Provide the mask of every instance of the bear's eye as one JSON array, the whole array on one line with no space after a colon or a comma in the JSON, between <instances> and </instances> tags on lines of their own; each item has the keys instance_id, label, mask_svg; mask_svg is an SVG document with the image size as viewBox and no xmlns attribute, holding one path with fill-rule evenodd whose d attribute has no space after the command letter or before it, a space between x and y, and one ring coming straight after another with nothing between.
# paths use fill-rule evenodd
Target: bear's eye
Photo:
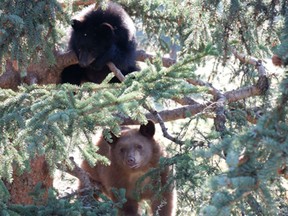
<instances>
[{"instance_id":1,"label":"bear's eye","mask_svg":"<svg viewBox=\"0 0 288 216\"><path fill-rule=\"evenodd\" d=\"M120 152L123 153L125 152L125 149L124 148L120 148Z\"/></svg>"},{"instance_id":2,"label":"bear's eye","mask_svg":"<svg viewBox=\"0 0 288 216\"><path fill-rule=\"evenodd\" d=\"M141 145L137 145L136 148L140 150L143 148Z\"/></svg>"}]
</instances>

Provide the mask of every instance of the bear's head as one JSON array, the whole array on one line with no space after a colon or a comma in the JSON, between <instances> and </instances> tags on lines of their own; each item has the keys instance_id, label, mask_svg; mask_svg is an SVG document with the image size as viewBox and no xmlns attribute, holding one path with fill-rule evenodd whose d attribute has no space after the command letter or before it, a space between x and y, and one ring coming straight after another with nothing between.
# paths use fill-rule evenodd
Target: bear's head
<instances>
[{"instance_id":1,"label":"bear's head","mask_svg":"<svg viewBox=\"0 0 288 216\"><path fill-rule=\"evenodd\" d=\"M140 128L130 129L132 128L122 128L121 135L120 137L113 137L113 141L114 142L110 143L111 149L111 162L124 169L133 171L133 170L137 171L138 170L144 170L151 166L155 166L159 159L161 150L159 145L154 138L155 130L155 126L153 122L149 120L146 125L141 125Z\"/></svg>"},{"instance_id":2,"label":"bear's head","mask_svg":"<svg viewBox=\"0 0 288 216\"><path fill-rule=\"evenodd\" d=\"M100 69L109 61L113 52L115 34L113 26L108 23L104 23L94 24L87 21L72 20L72 25L73 31L70 45L72 49L76 54L81 67L89 67L93 62L93 67L96 69Z\"/></svg>"}]
</instances>

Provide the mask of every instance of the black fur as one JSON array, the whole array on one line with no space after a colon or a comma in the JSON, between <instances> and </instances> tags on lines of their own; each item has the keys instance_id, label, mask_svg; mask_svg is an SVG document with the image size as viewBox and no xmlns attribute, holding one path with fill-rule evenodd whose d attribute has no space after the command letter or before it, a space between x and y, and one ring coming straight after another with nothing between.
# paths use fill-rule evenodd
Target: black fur
<instances>
[{"instance_id":1,"label":"black fur","mask_svg":"<svg viewBox=\"0 0 288 216\"><path fill-rule=\"evenodd\" d=\"M107 8L103 10L101 7L94 11L94 5L93 5L83 10L82 14L76 19L72 21L72 30L69 45L69 49L75 52L79 60L79 64L70 66L64 69L61 75L61 83L81 84L82 81L88 81L96 83L101 83L110 72L110 71L106 65L109 62L113 62L118 69L120 69L124 76L129 73L138 70L135 58L136 49L135 28L131 19L120 5L110 2ZM118 78L113 78L110 82L119 82Z\"/></svg>"}]
</instances>

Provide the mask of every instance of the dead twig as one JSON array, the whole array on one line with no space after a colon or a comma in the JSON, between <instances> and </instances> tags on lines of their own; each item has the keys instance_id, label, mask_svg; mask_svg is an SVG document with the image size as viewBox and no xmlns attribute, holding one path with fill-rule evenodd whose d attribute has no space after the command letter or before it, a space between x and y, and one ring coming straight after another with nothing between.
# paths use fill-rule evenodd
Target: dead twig
<instances>
[{"instance_id":1,"label":"dead twig","mask_svg":"<svg viewBox=\"0 0 288 216\"><path fill-rule=\"evenodd\" d=\"M107 65L109 68L119 80L121 82L123 82L125 78L123 74L121 72L114 64L115 63L110 62L108 63L107 64Z\"/></svg>"},{"instance_id":2,"label":"dead twig","mask_svg":"<svg viewBox=\"0 0 288 216\"><path fill-rule=\"evenodd\" d=\"M147 110L156 118L158 123L159 123L164 137L170 140L175 143L180 144L178 145L182 145L186 142L180 140L175 137L174 137L168 133L168 129L167 129L163 120L161 116L155 109L149 107L148 105L144 104L143 107Z\"/></svg>"}]
</instances>

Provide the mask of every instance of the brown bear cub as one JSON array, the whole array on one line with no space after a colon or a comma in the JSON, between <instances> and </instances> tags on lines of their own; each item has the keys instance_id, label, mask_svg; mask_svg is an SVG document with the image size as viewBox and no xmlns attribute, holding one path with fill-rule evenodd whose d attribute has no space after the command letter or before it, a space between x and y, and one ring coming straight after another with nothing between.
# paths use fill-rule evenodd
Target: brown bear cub
<instances>
[{"instance_id":1,"label":"brown bear cub","mask_svg":"<svg viewBox=\"0 0 288 216\"><path fill-rule=\"evenodd\" d=\"M119 211L119 215L140 215L138 207L138 203L142 200L151 200L151 209L154 215L166 216L175 215L175 190L171 188L166 190L160 198L155 196L155 190L151 189L151 187L147 187L144 190L145 185L151 184L152 186L159 182L163 185L166 184L169 173L169 167L159 174L159 179L152 179L148 177L139 185L136 188L136 183L139 178L149 171L150 168L154 168L158 166L160 157L165 155L165 153L158 142L154 138L155 130L155 126L152 121L148 121L147 125L141 125L140 129L127 127L122 128L120 137L113 139L112 143L106 142L103 136L100 139L97 144L99 148L98 153L108 158L112 163L108 166L98 164L94 167L90 167L87 161L83 161L82 168L89 173L92 181L99 182L103 187L103 192L113 200L116 200L111 191L112 188L122 188L126 189L126 197L127 201ZM135 191L140 192L136 198Z\"/></svg>"}]
</instances>

